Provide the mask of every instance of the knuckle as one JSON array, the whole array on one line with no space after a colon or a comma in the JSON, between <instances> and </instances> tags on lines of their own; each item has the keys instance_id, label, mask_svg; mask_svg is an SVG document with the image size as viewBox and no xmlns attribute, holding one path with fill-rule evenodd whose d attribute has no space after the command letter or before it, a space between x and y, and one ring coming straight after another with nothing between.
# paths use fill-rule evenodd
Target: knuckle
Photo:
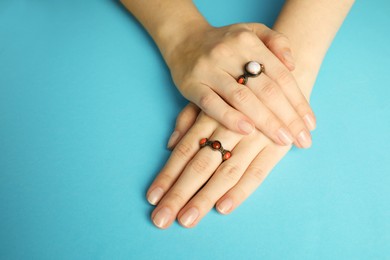
<instances>
[{"instance_id":1,"label":"knuckle","mask_svg":"<svg viewBox=\"0 0 390 260\"><path fill-rule=\"evenodd\" d=\"M241 30L236 33L235 38L240 44L251 43L254 41L254 33L248 30Z\"/></svg>"},{"instance_id":2,"label":"knuckle","mask_svg":"<svg viewBox=\"0 0 390 260\"><path fill-rule=\"evenodd\" d=\"M208 111L209 109L215 101L215 96L209 93L202 95L199 101L199 107L204 111Z\"/></svg>"},{"instance_id":3,"label":"knuckle","mask_svg":"<svg viewBox=\"0 0 390 260\"><path fill-rule=\"evenodd\" d=\"M229 57L234 55L233 51L232 50L227 43L223 42L219 42L211 49L209 54L212 59L221 59L221 57Z\"/></svg>"},{"instance_id":4,"label":"knuckle","mask_svg":"<svg viewBox=\"0 0 390 260\"><path fill-rule=\"evenodd\" d=\"M277 96L279 92L278 91L278 87L271 81L267 81L263 86L261 90L261 93L263 97L268 99L273 98Z\"/></svg>"},{"instance_id":5,"label":"knuckle","mask_svg":"<svg viewBox=\"0 0 390 260\"><path fill-rule=\"evenodd\" d=\"M237 88L236 91L235 89L232 95L233 103L237 104L246 103L250 100L251 94L249 89L245 87L241 88Z\"/></svg>"},{"instance_id":6,"label":"knuckle","mask_svg":"<svg viewBox=\"0 0 390 260\"><path fill-rule=\"evenodd\" d=\"M186 200L182 192L178 190L174 190L170 192L168 197L167 200L168 200L174 205L181 205L185 203L186 201Z\"/></svg>"},{"instance_id":7,"label":"knuckle","mask_svg":"<svg viewBox=\"0 0 390 260\"><path fill-rule=\"evenodd\" d=\"M160 186L165 187L169 184L172 183L173 179L173 177L167 173L163 171L158 175L156 183L156 186Z\"/></svg>"},{"instance_id":8,"label":"knuckle","mask_svg":"<svg viewBox=\"0 0 390 260\"><path fill-rule=\"evenodd\" d=\"M296 117L294 118L288 122L287 126L289 127L287 128L294 129L298 127L302 126L301 128L305 128L303 126L303 122L302 121L299 117Z\"/></svg>"},{"instance_id":9,"label":"knuckle","mask_svg":"<svg viewBox=\"0 0 390 260\"><path fill-rule=\"evenodd\" d=\"M199 175L205 175L206 172L209 167L210 161L209 163L209 158L205 157L201 157L197 158L192 161L191 162L189 166L193 171Z\"/></svg>"},{"instance_id":10,"label":"knuckle","mask_svg":"<svg viewBox=\"0 0 390 260\"><path fill-rule=\"evenodd\" d=\"M294 106L296 111L300 114L305 114L310 113L311 110L310 109L308 103L304 101L301 101L299 102Z\"/></svg>"},{"instance_id":11,"label":"knuckle","mask_svg":"<svg viewBox=\"0 0 390 260\"><path fill-rule=\"evenodd\" d=\"M275 115L270 114L266 117L264 125L268 129L273 129L271 130L279 128L280 125L278 121L274 116Z\"/></svg>"},{"instance_id":12,"label":"knuckle","mask_svg":"<svg viewBox=\"0 0 390 260\"><path fill-rule=\"evenodd\" d=\"M294 83L294 79L291 73L286 69L281 69L277 75L277 78L281 85L289 85L293 83Z\"/></svg>"},{"instance_id":13,"label":"knuckle","mask_svg":"<svg viewBox=\"0 0 390 260\"><path fill-rule=\"evenodd\" d=\"M242 175L242 171L240 167L239 166L227 163L223 163L225 164L222 164L220 170L220 174L228 181L233 184L233 185L237 183L241 176Z\"/></svg>"},{"instance_id":14,"label":"knuckle","mask_svg":"<svg viewBox=\"0 0 390 260\"><path fill-rule=\"evenodd\" d=\"M174 150L173 154L174 156L183 160L187 160L192 157L193 150L193 146L187 143L181 142L183 143L179 143Z\"/></svg>"},{"instance_id":15,"label":"knuckle","mask_svg":"<svg viewBox=\"0 0 390 260\"><path fill-rule=\"evenodd\" d=\"M210 205L214 205L215 203L207 194L203 193L200 193L196 195L196 200L202 204ZM209 205L208 207L210 207Z\"/></svg>"},{"instance_id":16,"label":"knuckle","mask_svg":"<svg viewBox=\"0 0 390 260\"><path fill-rule=\"evenodd\" d=\"M253 31L261 31L272 30L264 24L262 23L249 23L248 25L252 32Z\"/></svg>"},{"instance_id":17,"label":"knuckle","mask_svg":"<svg viewBox=\"0 0 390 260\"><path fill-rule=\"evenodd\" d=\"M252 166L248 167L248 172L251 177L258 183L262 182L266 176L266 172L261 168L256 166Z\"/></svg>"}]
</instances>

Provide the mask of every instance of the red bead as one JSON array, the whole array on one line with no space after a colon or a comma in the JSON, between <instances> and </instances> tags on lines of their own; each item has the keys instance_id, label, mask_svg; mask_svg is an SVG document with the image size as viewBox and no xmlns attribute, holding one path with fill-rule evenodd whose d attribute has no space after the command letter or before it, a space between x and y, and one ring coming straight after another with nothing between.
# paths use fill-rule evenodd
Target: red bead
<instances>
[{"instance_id":1,"label":"red bead","mask_svg":"<svg viewBox=\"0 0 390 260\"><path fill-rule=\"evenodd\" d=\"M212 143L212 147L215 149L219 149L221 147L221 143L219 141L215 141Z\"/></svg>"},{"instance_id":2,"label":"red bead","mask_svg":"<svg viewBox=\"0 0 390 260\"><path fill-rule=\"evenodd\" d=\"M207 138L202 138L199 143L200 145L204 145L207 141Z\"/></svg>"},{"instance_id":3,"label":"red bead","mask_svg":"<svg viewBox=\"0 0 390 260\"><path fill-rule=\"evenodd\" d=\"M231 156L231 152L230 151L226 151L223 156L223 160L228 160Z\"/></svg>"},{"instance_id":4,"label":"red bead","mask_svg":"<svg viewBox=\"0 0 390 260\"><path fill-rule=\"evenodd\" d=\"M244 84L245 78L244 80L244 76L243 78L242 76L238 78L237 82L240 84Z\"/></svg>"}]
</instances>

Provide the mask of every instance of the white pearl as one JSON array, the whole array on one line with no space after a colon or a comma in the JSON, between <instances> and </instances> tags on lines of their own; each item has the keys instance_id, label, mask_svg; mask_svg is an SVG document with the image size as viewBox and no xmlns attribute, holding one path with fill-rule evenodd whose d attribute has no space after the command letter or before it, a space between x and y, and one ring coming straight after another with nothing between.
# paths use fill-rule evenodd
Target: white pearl
<instances>
[{"instance_id":1,"label":"white pearl","mask_svg":"<svg viewBox=\"0 0 390 260\"><path fill-rule=\"evenodd\" d=\"M256 75L260 73L261 69L261 67L259 63L255 61L253 61L249 62L246 66L246 68L247 72L252 73L250 74Z\"/></svg>"}]
</instances>

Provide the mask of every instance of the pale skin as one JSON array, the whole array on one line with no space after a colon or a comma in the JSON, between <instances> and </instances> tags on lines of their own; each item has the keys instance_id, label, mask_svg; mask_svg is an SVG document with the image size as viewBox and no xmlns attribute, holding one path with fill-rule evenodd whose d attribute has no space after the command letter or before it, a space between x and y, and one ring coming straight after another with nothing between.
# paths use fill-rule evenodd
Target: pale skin
<instances>
[{"instance_id":1,"label":"pale skin","mask_svg":"<svg viewBox=\"0 0 390 260\"><path fill-rule=\"evenodd\" d=\"M123 4L127 7L149 32L159 48L170 70L175 83L180 92L190 101L194 103L207 114L231 130L243 134L251 134L256 127L277 144L289 146L293 143L299 148L307 148L311 146L312 142L310 131L314 129L316 124L315 116L291 72L295 67L288 41L283 35L266 27L262 24L250 23L237 24L218 28L211 26L198 11L191 0L122 0ZM259 77L250 79L245 86L236 82L237 78L243 74L244 64L251 60L262 62L265 67L265 72ZM181 135L176 132L172 137L172 143Z\"/></svg>"},{"instance_id":2,"label":"pale skin","mask_svg":"<svg viewBox=\"0 0 390 260\"><path fill-rule=\"evenodd\" d=\"M213 119L211 115L206 115L207 111L203 111L198 115L199 109L194 105L188 105L178 117L175 131L182 133L175 142L170 144L175 147L170 158L150 187L147 193L147 197L150 203L156 206L151 216L154 224L158 227L164 229L169 227L177 217L180 224L186 227L194 227L215 206L220 213L229 214L247 198L262 182L277 163L289 150L291 146L283 146L258 129L246 135L238 133L217 120ZM327 50L353 3L353 0L319 0L315 1L307 0L288 0L285 5L276 22L273 29L287 36L295 59L294 70L292 74L306 100L308 101L321 64ZM199 149L199 140L205 137L214 140L220 140L224 147L232 151L232 157L221 164L221 154L208 148ZM270 48L282 62L282 58L278 53L279 47ZM184 8L189 16L195 10ZM294 140L295 145L299 146L299 141Z\"/></svg>"}]
</instances>

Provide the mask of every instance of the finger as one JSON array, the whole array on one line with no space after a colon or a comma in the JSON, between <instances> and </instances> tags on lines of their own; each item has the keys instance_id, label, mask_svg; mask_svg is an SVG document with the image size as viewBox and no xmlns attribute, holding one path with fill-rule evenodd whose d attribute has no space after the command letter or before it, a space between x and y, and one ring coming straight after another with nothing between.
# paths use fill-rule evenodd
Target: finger
<instances>
[{"instance_id":1,"label":"finger","mask_svg":"<svg viewBox=\"0 0 390 260\"><path fill-rule=\"evenodd\" d=\"M258 129L277 144L282 145L291 145L293 141L293 137L287 126L283 124L283 122L259 99L251 89L246 86L237 83L233 77L227 73L225 75L221 73L220 75L215 75L213 85L215 89L214 90L225 100L226 100L236 109L243 112L247 116L254 122L257 129Z\"/></svg>"},{"instance_id":2,"label":"finger","mask_svg":"<svg viewBox=\"0 0 390 260\"><path fill-rule=\"evenodd\" d=\"M191 160L194 155L198 152L200 136L205 136L206 137L211 135L217 127L217 122L202 113L194 125L176 146L164 167L157 176L147 191L147 199L152 205L156 205L167 191L169 190L186 166Z\"/></svg>"},{"instance_id":3,"label":"finger","mask_svg":"<svg viewBox=\"0 0 390 260\"><path fill-rule=\"evenodd\" d=\"M258 54L258 57L262 56L265 62L266 60L265 69L265 74L278 84L287 97L291 104L300 116L304 121L306 125L309 130L314 130L316 126L316 122L314 114L308 102L298 86L296 80L288 69L284 67L282 63L277 59L273 55L270 51L264 51Z\"/></svg>"},{"instance_id":4,"label":"finger","mask_svg":"<svg viewBox=\"0 0 390 260\"><path fill-rule=\"evenodd\" d=\"M189 103L180 113L177 118L175 128L169 139L167 146L168 149L173 149L180 140L194 124L197 117L200 111L198 107L192 103Z\"/></svg>"},{"instance_id":5,"label":"finger","mask_svg":"<svg viewBox=\"0 0 390 260\"><path fill-rule=\"evenodd\" d=\"M293 76L290 72L259 39L256 44L257 48L252 51L249 57L241 56L235 60L228 60L227 62L219 63L218 66L224 71L230 74L232 78L222 77L218 75L214 75L213 80L211 83L217 93L221 96L227 92L226 88L232 85L226 82L226 79L234 78L235 80L244 73L243 67L248 61L252 60L260 62L265 66L265 72L261 73L259 77L266 75L280 87L290 103L304 122L308 130L314 130L316 123L314 114L309 104L299 88ZM254 122L254 118L250 116L246 112L242 112L248 116ZM238 48L233 50L238 53L243 52ZM249 78L248 82L253 81L254 78ZM276 140L267 134L274 142ZM237 67L237 63L243 64ZM231 101L223 96L225 100ZM297 147L302 147L298 143ZM240 97L240 94L235 96Z\"/></svg>"},{"instance_id":6,"label":"finger","mask_svg":"<svg viewBox=\"0 0 390 260\"><path fill-rule=\"evenodd\" d=\"M254 31L259 38L276 57L291 71L295 69L295 64L290 46L290 43L287 37L283 34L269 28L262 24L253 23L249 25L251 25Z\"/></svg>"},{"instance_id":7,"label":"finger","mask_svg":"<svg viewBox=\"0 0 390 260\"><path fill-rule=\"evenodd\" d=\"M235 186L229 190L226 194L219 199L216 205L216 209L223 214L229 214L236 208L254 192L258 188L268 175L273 168L285 155L289 149L288 147L278 147L274 145L269 145L263 150L258 154L254 160L246 170L244 174Z\"/></svg>"},{"instance_id":8,"label":"finger","mask_svg":"<svg viewBox=\"0 0 390 260\"><path fill-rule=\"evenodd\" d=\"M256 134L241 140L237 145L232 152L232 156L229 160L224 162L220 166L210 179L205 185L180 211L178 215L178 220L182 226L190 228L196 226L203 217L212 209L219 198L220 198L231 188L238 182L248 166L269 140L265 136L258 132Z\"/></svg>"},{"instance_id":9,"label":"finger","mask_svg":"<svg viewBox=\"0 0 390 260\"><path fill-rule=\"evenodd\" d=\"M294 137L294 141L297 146L303 148L309 148L312 143L311 135L304 121L291 104L284 93L279 86L266 75L265 74L252 79L247 83L247 87L251 89L255 94L264 104L267 107L286 125L289 131L292 135Z\"/></svg>"},{"instance_id":10,"label":"finger","mask_svg":"<svg viewBox=\"0 0 390 260\"><path fill-rule=\"evenodd\" d=\"M208 115L216 120L232 131L246 135L252 133L254 130L254 126L250 119L246 116L232 107L222 100L220 96L213 91L209 86L203 85L189 88L188 93L192 98L191 100L203 111Z\"/></svg>"},{"instance_id":11,"label":"finger","mask_svg":"<svg viewBox=\"0 0 390 260\"><path fill-rule=\"evenodd\" d=\"M175 219L179 211L204 184L222 162L221 152L213 150L206 146L205 148L200 150L188 164L175 183L169 190L161 200L153 212L151 217L154 224L158 227L164 229L170 226ZM216 130L209 140L220 140L225 150L231 150L239 140L241 136L221 127Z\"/></svg>"}]
</instances>

